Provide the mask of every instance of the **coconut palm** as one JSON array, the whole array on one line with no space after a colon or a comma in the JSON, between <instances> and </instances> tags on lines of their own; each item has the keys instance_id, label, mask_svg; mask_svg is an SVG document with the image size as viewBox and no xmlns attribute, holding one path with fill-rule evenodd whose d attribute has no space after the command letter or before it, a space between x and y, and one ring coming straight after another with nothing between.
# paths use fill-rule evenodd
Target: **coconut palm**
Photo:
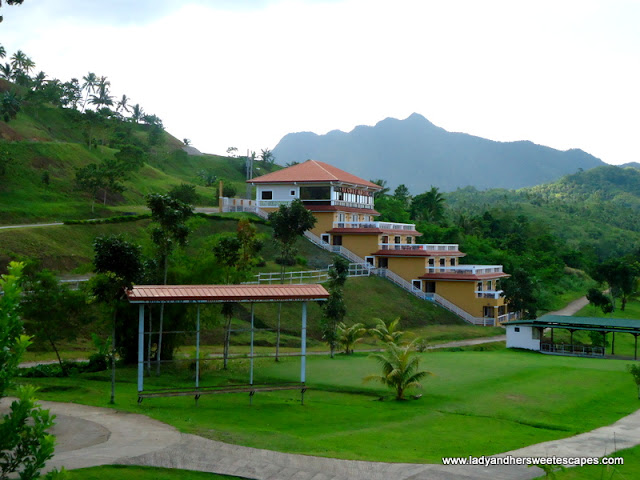
<instances>
[{"instance_id":1,"label":"coconut palm","mask_svg":"<svg viewBox=\"0 0 640 480\"><path fill-rule=\"evenodd\" d=\"M113 96L109 96L108 86L108 82L99 84L97 94L92 95L88 102L90 103L97 106L97 107L102 106L113 106Z\"/></svg>"},{"instance_id":2,"label":"coconut palm","mask_svg":"<svg viewBox=\"0 0 640 480\"><path fill-rule=\"evenodd\" d=\"M369 329L369 333L379 339L384 343L392 343L398 345L400 344L401 338L405 332L399 330L400 324L400 317L398 317L393 320L386 322L378 317L373 319L376 323L376 327Z\"/></svg>"},{"instance_id":3,"label":"coconut palm","mask_svg":"<svg viewBox=\"0 0 640 480\"><path fill-rule=\"evenodd\" d=\"M11 58L11 64L14 69L18 69L23 70L26 62L28 58L24 52L20 50L19 50L13 54Z\"/></svg>"},{"instance_id":4,"label":"coconut palm","mask_svg":"<svg viewBox=\"0 0 640 480\"><path fill-rule=\"evenodd\" d=\"M348 328L342 321L337 327L339 339L339 343L343 346L347 355L352 354L355 343L361 341L363 336L367 333L367 330L362 323L356 323Z\"/></svg>"},{"instance_id":5,"label":"coconut palm","mask_svg":"<svg viewBox=\"0 0 640 480\"><path fill-rule=\"evenodd\" d=\"M140 122L140 121L144 116L144 112L142 108L141 108L139 104L137 104L132 107L132 113L131 118L136 124Z\"/></svg>"},{"instance_id":6,"label":"coconut palm","mask_svg":"<svg viewBox=\"0 0 640 480\"><path fill-rule=\"evenodd\" d=\"M403 400L407 389L414 388L421 388L420 380L433 373L419 370L419 358L413 350L415 341L414 342L402 347L392 343L388 343L385 351L381 353L375 353L370 356L378 361L382 367L382 375L371 374L364 378L365 383L372 380L381 382L384 385L396 391L396 400Z\"/></svg>"},{"instance_id":7,"label":"coconut palm","mask_svg":"<svg viewBox=\"0 0 640 480\"><path fill-rule=\"evenodd\" d=\"M8 63L3 64L5 65L0 65L0 76L5 79L10 81L13 75L13 70L10 64Z\"/></svg>"},{"instance_id":8,"label":"coconut palm","mask_svg":"<svg viewBox=\"0 0 640 480\"><path fill-rule=\"evenodd\" d=\"M93 72L89 72L83 79L82 90L86 90L85 99L83 105L82 111L84 111L88 99L89 93L94 93L97 86L98 82L97 76Z\"/></svg>"},{"instance_id":9,"label":"coconut palm","mask_svg":"<svg viewBox=\"0 0 640 480\"><path fill-rule=\"evenodd\" d=\"M24 61L23 68L26 74L29 75L32 69L35 68L35 63L31 58L27 57Z\"/></svg>"},{"instance_id":10,"label":"coconut palm","mask_svg":"<svg viewBox=\"0 0 640 480\"><path fill-rule=\"evenodd\" d=\"M125 95L123 94L121 98L117 103L116 112L118 112L121 110L126 111L128 114L130 111L128 104L129 98Z\"/></svg>"},{"instance_id":11,"label":"coconut palm","mask_svg":"<svg viewBox=\"0 0 640 480\"><path fill-rule=\"evenodd\" d=\"M33 85L35 90L39 90L40 89L44 86L44 82L46 78L46 74L42 71L40 71L33 79Z\"/></svg>"},{"instance_id":12,"label":"coconut palm","mask_svg":"<svg viewBox=\"0 0 640 480\"><path fill-rule=\"evenodd\" d=\"M0 46L0 58L5 58L6 56L6 50L1 44Z\"/></svg>"},{"instance_id":13,"label":"coconut palm","mask_svg":"<svg viewBox=\"0 0 640 480\"><path fill-rule=\"evenodd\" d=\"M444 207L445 199L442 193L440 193L438 187L432 186L430 190L415 197L414 198L411 205L411 215L413 219L433 222L437 222L443 219L444 215Z\"/></svg>"}]
</instances>

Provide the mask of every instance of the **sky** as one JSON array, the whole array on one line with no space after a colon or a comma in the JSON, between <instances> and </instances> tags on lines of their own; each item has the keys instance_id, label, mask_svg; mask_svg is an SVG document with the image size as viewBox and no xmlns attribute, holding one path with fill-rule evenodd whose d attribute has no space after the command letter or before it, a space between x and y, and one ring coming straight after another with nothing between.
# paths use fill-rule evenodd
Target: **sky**
<instances>
[{"instance_id":1,"label":"sky","mask_svg":"<svg viewBox=\"0 0 640 480\"><path fill-rule=\"evenodd\" d=\"M242 153L273 148L286 133L310 131L320 134L333 130L351 131L356 125L373 125L387 117L405 118L415 111L448 131L463 132L499 141L528 140L562 150L579 148L613 165L640 159L640 0L441 1L421 0L183 0L25 0L23 5L1 7L0 42L10 55L20 48L36 63L36 70L64 81L94 72L111 80L111 93L119 98L123 94L163 120L166 129L179 139L188 138L196 148L207 153L224 154L232 145Z\"/></svg>"}]
</instances>

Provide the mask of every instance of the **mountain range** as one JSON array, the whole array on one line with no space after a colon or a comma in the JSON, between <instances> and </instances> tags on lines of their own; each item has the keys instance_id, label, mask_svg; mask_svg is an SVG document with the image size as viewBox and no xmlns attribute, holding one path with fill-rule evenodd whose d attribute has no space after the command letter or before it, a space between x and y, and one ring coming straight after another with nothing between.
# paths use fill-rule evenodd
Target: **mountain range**
<instances>
[{"instance_id":1,"label":"mountain range","mask_svg":"<svg viewBox=\"0 0 640 480\"><path fill-rule=\"evenodd\" d=\"M414 195L423 192L433 185L444 191L452 191L459 187L473 186L479 189L498 188L513 189L545 183L577 171L605 165L603 161L579 149L563 151L525 141L507 142L498 142L463 133L450 132L433 124L422 115L415 113L403 120L387 118L373 126L358 126L348 133L336 129L322 136L311 132L290 133L284 136L272 151L279 164L283 164L311 159L323 161L365 178L385 179L391 187L404 183Z\"/></svg>"}]
</instances>

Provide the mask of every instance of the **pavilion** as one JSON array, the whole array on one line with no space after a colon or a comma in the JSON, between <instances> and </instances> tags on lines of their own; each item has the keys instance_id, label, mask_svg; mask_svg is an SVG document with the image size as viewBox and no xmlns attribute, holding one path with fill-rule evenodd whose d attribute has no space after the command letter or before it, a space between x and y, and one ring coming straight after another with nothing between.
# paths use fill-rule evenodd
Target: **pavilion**
<instances>
[{"instance_id":1,"label":"pavilion","mask_svg":"<svg viewBox=\"0 0 640 480\"><path fill-rule=\"evenodd\" d=\"M307 301L325 301L330 295L323 286L318 284L305 285L143 285L135 286L126 292L130 304L139 304L138 355L138 404L145 398L164 396L193 396L197 401L201 395L208 394L242 392L249 392L250 400L257 391L290 390L299 389L304 400L306 376L306 347ZM196 365L195 384L193 388L182 389L178 388L148 391L144 391L144 336L158 333L144 331L144 319L145 305L166 303L197 304L196 337ZM200 387L199 382L200 361L199 357L200 343L200 305L214 303L251 303L250 354L250 376L248 385L236 385L229 387ZM254 303L302 302L301 327L301 361L300 382L293 384L254 385L253 377L254 367Z\"/></svg>"}]
</instances>

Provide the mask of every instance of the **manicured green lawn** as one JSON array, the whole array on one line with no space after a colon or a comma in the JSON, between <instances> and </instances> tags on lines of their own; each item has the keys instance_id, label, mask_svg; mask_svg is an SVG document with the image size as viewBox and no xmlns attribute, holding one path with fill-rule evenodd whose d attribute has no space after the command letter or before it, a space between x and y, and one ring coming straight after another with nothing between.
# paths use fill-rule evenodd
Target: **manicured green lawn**
<instances>
[{"instance_id":1,"label":"manicured green lawn","mask_svg":"<svg viewBox=\"0 0 640 480\"><path fill-rule=\"evenodd\" d=\"M140 407L136 403L135 370L126 368L118 372L117 409L142 413L176 426L180 430L227 442L288 452L343 458L399 462L440 462L442 456L489 455L544 441L566 437L612 423L639 408L635 386L625 368L625 361L548 356L520 351L499 350L480 352L436 352L421 354L423 368L435 374L425 380L422 399L396 402L377 384L363 384L362 377L378 371L376 363L366 355L308 358L307 383L311 388L305 396L305 406L300 405L298 391L257 393L250 407L248 394L213 395L202 397L197 408L192 398L181 397L146 399ZM107 372L67 379L28 379L40 387L39 398L75 402L107 407L109 385ZM256 360L255 384L266 381L296 381L299 377L299 358L289 358L277 364L270 359ZM204 369L201 384L246 383L248 376L248 359L232 361L230 372L222 373L219 361L210 362ZM192 372L185 366L180 370L146 378L146 388L185 386L192 383Z\"/></svg>"},{"instance_id":2,"label":"manicured green lawn","mask_svg":"<svg viewBox=\"0 0 640 480\"><path fill-rule=\"evenodd\" d=\"M234 477L209 473L184 470L134 466L107 465L96 467L86 468L68 471L68 476L69 480L121 480L125 479L130 480L230 480L239 479L239 477Z\"/></svg>"}]
</instances>

